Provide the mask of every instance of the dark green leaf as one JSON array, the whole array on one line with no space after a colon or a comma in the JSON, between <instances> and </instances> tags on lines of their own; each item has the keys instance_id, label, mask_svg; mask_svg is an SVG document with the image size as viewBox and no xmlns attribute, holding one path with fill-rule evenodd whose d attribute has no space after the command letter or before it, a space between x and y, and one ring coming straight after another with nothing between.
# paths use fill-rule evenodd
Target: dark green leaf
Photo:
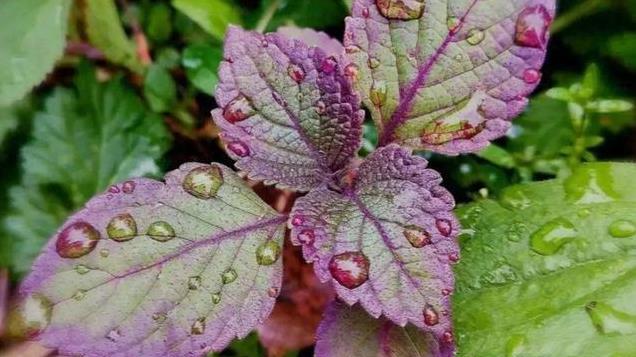
<instances>
[{"instance_id":1,"label":"dark green leaf","mask_svg":"<svg viewBox=\"0 0 636 357\"><path fill-rule=\"evenodd\" d=\"M152 110L156 112L165 112L170 110L175 105L177 92L176 85L168 70L158 65L154 65L149 68L144 83L144 95Z\"/></svg>"},{"instance_id":2,"label":"dark green leaf","mask_svg":"<svg viewBox=\"0 0 636 357\"><path fill-rule=\"evenodd\" d=\"M171 9L168 5L161 3L153 5L150 10L148 15L146 27L146 31L150 39L156 42L164 42L170 38L172 31L172 16Z\"/></svg>"},{"instance_id":3,"label":"dark green leaf","mask_svg":"<svg viewBox=\"0 0 636 357\"><path fill-rule=\"evenodd\" d=\"M220 47L215 47L204 44L197 44L188 46L184 51L182 57L182 65L185 67L188 78L197 89L209 95L213 94L218 81L217 71L222 58L222 51Z\"/></svg>"}]
</instances>

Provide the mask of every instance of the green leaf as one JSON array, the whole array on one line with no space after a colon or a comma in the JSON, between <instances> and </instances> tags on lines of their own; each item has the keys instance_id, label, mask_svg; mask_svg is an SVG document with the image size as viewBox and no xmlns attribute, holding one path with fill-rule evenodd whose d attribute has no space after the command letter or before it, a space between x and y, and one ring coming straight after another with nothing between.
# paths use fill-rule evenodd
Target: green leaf
<instances>
[{"instance_id":1,"label":"green leaf","mask_svg":"<svg viewBox=\"0 0 636 357\"><path fill-rule=\"evenodd\" d=\"M140 73L143 71L143 66L138 58L135 44L128 38L123 28L114 0L86 0L85 12L86 30L89 39L92 44L103 52L106 57L112 62L126 67L135 72Z\"/></svg>"},{"instance_id":2,"label":"green leaf","mask_svg":"<svg viewBox=\"0 0 636 357\"><path fill-rule=\"evenodd\" d=\"M261 9L258 13L258 16L262 16L275 1L278 5L277 10L269 24L268 29L274 30L281 26L287 25L291 23L299 27L318 28L324 28L332 26L338 26L342 24L350 6L347 8L345 4L340 0L323 0L319 1L311 0L261 0Z\"/></svg>"},{"instance_id":3,"label":"green leaf","mask_svg":"<svg viewBox=\"0 0 636 357\"><path fill-rule=\"evenodd\" d=\"M1 0L0 5L0 67L0 106L5 106L20 99L36 85L42 81L47 73L53 69L55 62L62 54L64 49L68 15L71 1L65 0Z\"/></svg>"},{"instance_id":4,"label":"green leaf","mask_svg":"<svg viewBox=\"0 0 636 357\"><path fill-rule=\"evenodd\" d=\"M171 8L165 4L161 3L152 6L148 15L146 27L146 31L150 39L157 42L164 42L170 38L172 31L172 17Z\"/></svg>"},{"instance_id":5,"label":"green leaf","mask_svg":"<svg viewBox=\"0 0 636 357\"><path fill-rule=\"evenodd\" d=\"M175 105L177 93L176 85L168 70L159 65L152 65L147 73L144 84L144 95L152 110L156 112L165 112L170 110Z\"/></svg>"},{"instance_id":6,"label":"green leaf","mask_svg":"<svg viewBox=\"0 0 636 357\"><path fill-rule=\"evenodd\" d=\"M461 236L462 260L455 268L457 287L454 302L455 320L460 356L556 356L565 357L636 356L636 223L636 187L631 184L636 174L636 164L597 163L580 166L569 178L517 186L507 189L498 201L486 200L462 207L459 211L465 233Z\"/></svg>"},{"instance_id":7,"label":"green leaf","mask_svg":"<svg viewBox=\"0 0 636 357\"><path fill-rule=\"evenodd\" d=\"M102 191L111 184L132 176L159 175L161 171L157 161L165 151L169 142L166 130L159 116L149 113L133 90L123 85L121 79L101 84L96 81L94 71L82 67L73 90L58 87L46 101L44 110L38 114L34 120L33 139L22 149L23 177L21 185L12 189L10 194L12 213L3 221L12 245L12 264L15 271L22 273L28 269L32 260L46 240L72 211L78 208L96 193Z\"/></svg>"},{"instance_id":8,"label":"green leaf","mask_svg":"<svg viewBox=\"0 0 636 357\"><path fill-rule=\"evenodd\" d=\"M633 71L636 71L636 32L630 32L614 36L609 40L608 51L609 55L616 59L627 68Z\"/></svg>"},{"instance_id":9,"label":"green leaf","mask_svg":"<svg viewBox=\"0 0 636 357\"><path fill-rule=\"evenodd\" d=\"M237 5L228 0L172 0L173 6L202 27L207 32L219 40L223 39L226 30L229 24L242 25L241 15Z\"/></svg>"},{"instance_id":10,"label":"green leaf","mask_svg":"<svg viewBox=\"0 0 636 357\"><path fill-rule=\"evenodd\" d=\"M222 49L216 45L215 47L205 44L195 44L187 47L184 51L182 57L182 65L185 67L187 76L191 83L199 90L209 95L214 93L218 80L217 71L222 58Z\"/></svg>"},{"instance_id":11,"label":"green leaf","mask_svg":"<svg viewBox=\"0 0 636 357\"><path fill-rule=\"evenodd\" d=\"M509 168L513 168L516 164L514 157L508 152L503 148L494 144L490 144L489 146L477 153L477 157L478 156L484 159L502 167Z\"/></svg>"},{"instance_id":12,"label":"green leaf","mask_svg":"<svg viewBox=\"0 0 636 357\"><path fill-rule=\"evenodd\" d=\"M603 114L616 113L628 111L632 110L634 107L633 103L628 101L623 100L603 99L598 100L594 101L587 104L586 109L592 112Z\"/></svg>"}]
</instances>

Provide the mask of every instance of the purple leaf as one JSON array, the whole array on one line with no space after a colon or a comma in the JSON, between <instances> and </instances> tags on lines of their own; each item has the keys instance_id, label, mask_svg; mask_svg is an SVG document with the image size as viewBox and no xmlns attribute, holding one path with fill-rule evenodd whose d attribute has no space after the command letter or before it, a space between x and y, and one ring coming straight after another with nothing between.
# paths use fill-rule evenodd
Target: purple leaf
<instances>
[{"instance_id":1,"label":"purple leaf","mask_svg":"<svg viewBox=\"0 0 636 357\"><path fill-rule=\"evenodd\" d=\"M447 340L452 338L449 296L453 288L453 277L451 265L459 259L458 247L455 238L459 230L459 225L452 212L454 201L450 193L440 186L441 178L437 172L426 168L427 160L414 156L395 144L374 151L359 167L344 179L351 184L340 192L324 187L312 191L306 196L298 199L290 217L293 244L302 245L306 260L314 262L314 268L320 281L331 281L339 297L350 305L359 302L374 318L383 315L402 327L408 322L434 333L437 338Z\"/></svg>"},{"instance_id":2,"label":"purple leaf","mask_svg":"<svg viewBox=\"0 0 636 357\"><path fill-rule=\"evenodd\" d=\"M90 200L84 209L71 217L51 240L36 262L20 290L24 303L23 325L25 334L38 337L45 346L58 349L61 354L91 357L157 356L197 356L223 349L234 337L243 337L270 313L281 285L282 269L280 255L286 217L280 216L258 198L232 170L217 164L207 165L190 163L168 174L164 183L148 179L135 179L113 186L105 193Z\"/></svg>"},{"instance_id":3,"label":"purple leaf","mask_svg":"<svg viewBox=\"0 0 636 357\"><path fill-rule=\"evenodd\" d=\"M400 327L383 318L374 319L358 306L350 307L340 303L334 302L329 307L325 313L323 320L318 330L317 341L315 352L316 357L370 356L381 357L409 357L416 356L425 357L452 356L451 352L442 353L435 338L411 325Z\"/></svg>"},{"instance_id":4,"label":"purple leaf","mask_svg":"<svg viewBox=\"0 0 636 357\"><path fill-rule=\"evenodd\" d=\"M346 26L345 43L347 56L358 73L356 84L381 133L380 141L382 145L394 142L417 149L426 149L448 154L474 152L487 145L489 141L504 135L510 125L509 121L520 113L527 105L527 97L539 83L549 35L548 28L554 16L555 0L449 0L445 1L411 0L356 0Z\"/></svg>"},{"instance_id":5,"label":"purple leaf","mask_svg":"<svg viewBox=\"0 0 636 357\"><path fill-rule=\"evenodd\" d=\"M302 191L307 191L328 180L345 167L358 150L361 139L361 124L365 113L359 108L359 99L335 57L326 55L322 49L308 46L300 41L290 40L280 34L263 35L233 27L228 30L225 48L225 58L220 67L220 83L216 92L216 100L222 109L213 110L213 118L222 131L221 135L231 156L237 160L236 167L247 172L250 178Z\"/></svg>"},{"instance_id":6,"label":"purple leaf","mask_svg":"<svg viewBox=\"0 0 636 357\"><path fill-rule=\"evenodd\" d=\"M289 38L301 41L312 47L320 47L328 56L332 56L339 58L344 52L344 48L341 42L331 37L327 34L321 31L317 31L310 28L302 28L291 26L279 27L277 32Z\"/></svg>"}]
</instances>

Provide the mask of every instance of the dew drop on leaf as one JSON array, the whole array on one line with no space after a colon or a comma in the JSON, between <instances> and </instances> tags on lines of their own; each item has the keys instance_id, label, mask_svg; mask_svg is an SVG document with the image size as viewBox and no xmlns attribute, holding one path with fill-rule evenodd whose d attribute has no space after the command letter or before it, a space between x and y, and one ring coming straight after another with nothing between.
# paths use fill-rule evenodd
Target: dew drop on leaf
<instances>
[{"instance_id":1,"label":"dew drop on leaf","mask_svg":"<svg viewBox=\"0 0 636 357\"><path fill-rule=\"evenodd\" d=\"M268 296L274 298L276 298L278 295L278 289L276 287L272 287L268 289Z\"/></svg>"},{"instance_id":2,"label":"dew drop on leaf","mask_svg":"<svg viewBox=\"0 0 636 357\"><path fill-rule=\"evenodd\" d=\"M191 329L191 334L196 335L200 335L204 333L205 331L206 323L205 318L199 318L192 324Z\"/></svg>"},{"instance_id":3,"label":"dew drop on leaf","mask_svg":"<svg viewBox=\"0 0 636 357\"><path fill-rule=\"evenodd\" d=\"M132 194L134 191L136 187L136 183L133 181L127 181L122 184L122 191L127 194Z\"/></svg>"},{"instance_id":4,"label":"dew drop on leaf","mask_svg":"<svg viewBox=\"0 0 636 357\"><path fill-rule=\"evenodd\" d=\"M299 83L303 81L305 77L305 72L301 66L296 64L290 64L288 67L288 74L295 82Z\"/></svg>"},{"instance_id":5,"label":"dew drop on leaf","mask_svg":"<svg viewBox=\"0 0 636 357\"><path fill-rule=\"evenodd\" d=\"M212 303L214 304L218 304L221 300L221 294L219 293L213 293L211 296Z\"/></svg>"},{"instance_id":6,"label":"dew drop on leaf","mask_svg":"<svg viewBox=\"0 0 636 357\"><path fill-rule=\"evenodd\" d=\"M536 48L540 49L546 47L548 28L552 20L552 19L548 11L543 5L532 7L528 7L521 12L516 22L515 37L515 43L520 46Z\"/></svg>"},{"instance_id":7,"label":"dew drop on leaf","mask_svg":"<svg viewBox=\"0 0 636 357\"><path fill-rule=\"evenodd\" d=\"M183 181L183 187L186 192L198 198L204 199L208 199L216 196L217 192L224 182L220 167L209 165L207 166L203 166L192 169L185 177Z\"/></svg>"},{"instance_id":8,"label":"dew drop on leaf","mask_svg":"<svg viewBox=\"0 0 636 357\"><path fill-rule=\"evenodd\" d=\"M608 230L611 236L617 238L625 238L633 236L636 234L636 224L629 220L617 220L612 222L608 228Z\"/></svg>"},{"instance_id":9,"label":"dew drop on leaf","mask_svg":"<svg viewBox=\"0 0 636 357\"><path fill-rule=\"evenodd\" d=\"M247 98L242 95L239 95L227 104L223 110L223 116L225 120L231 123L236 123L244 120L255 114L255 110Z\"/></svg>"},{"instance_id":10,"label":"dew drop on leaf","mask_svg":"<svg viewBox=\"0 0 636 357\"><path fill-rule=\"evenodd\" d=\"M388 19L401 20L410 20L419 19L423 14L425 6L425 0L376 0L376 4L379 11L382 15Z\"/></svg>"},{"instance_id":11,"label":"dew drop on leaf","mask_svg":"<svg viewBox=\"0 0 636 357\"><path fill-rule=\"evenodd\" d=\"M193 276L188 279L188 289L191 290L196 290L200 288L201 284L201 277L199 276Z\"/></svg>"},{"instance_id":12,"label":"dew drop on leaf","mask_svg":"<svg viewBox=\"0 0 636 357\"><path fill-rule=\"evenodd\" d=\"M346 76L352 81L356 81L358 77L359 70L357 65L352 63L345 67L344 72L345 76Z\"/></svg>"},{"instance_id":13,"label":"dew drop on leaf","mask_svg":"<svg viewBox=\"0 0 636 357\"><path fill-rule=\"evenodd\" d=\"M613 336L620 335L627 335L636 334L636 316L619 310L602 302L592 301L585 306L585 309L592 323L601 334Z\"/></svg>"},{"instance_id":14,"label":"dew drop on leaf","mask_svg":"<svg viewBox=\"0 0 636 357\"><path fill-rule=\"evenodd\" d=\"M454 337L452 332L448 331L445 331L442 336L442 340L447 344L452 344L454 341Z\"/></svg>"},{"instance_id":15,"label":"dew drop on leaf","mask_svg":"<svg viewBox=\"0 0 636 357\"><path fill-rule=\"evenodd\" d=\"M538 82L540 80L541 76L540 72L538 70L534 69L526 69L523 74L523 79L526 83L530 84L534 84Z\"/></svg>"},{"instance_id":16,"label":"dew drop on leaf","mask_svg":"<svg viewBox=\"0 0 636 357\"><path fill-rule=\"evenodd\" d=\"M568 220L564 218L558 218L545 224L532 234L530 240L531 249L536 252L542 255L554 255L562 246L576 238L578 233L573 224Z\"/></svg>"},{"instance_id":17,"label":"dew drop on leaf","mask_svg":"<svg viewBox=\"0 0 636 357\"><path fill-rule=\"evenodd\" d=\"M111 341L115 342L119 340L121 336L120 330L114 329L110 331L109 332L106 337Z\"/></svg>"},{"instance_id":18,"label":"dew drop on leaf","mask_svg":"<svg viewBox=\"0 0 636 357\"><path fill-rule=\"evenodd\" d=\"M109 187L108 192L113 193L113 194L120 193L120 189L115 185L113 185Z\"/></svg>"},{"instance_id":19,"label":"dew drop on leaf","mask_svg":"<svg viewBox=\"0 0 636 357\"><path fill-rule=\"evenodd\" d=\"M481 43L485 38L485 34L483 30L476 28L469 30L466 40L470 45L477 45Z\"/></svg>"},{"instance_id":20,"label":"dew drop on leaf","mask_svg":"<svg viewBox=\"0 0 636 357\"><path fill-rule=\"evenodd\" d=\"M450 221L446 219L437 219L435 222L436 227L440 233L441 234L446 237L450 236L452 232L452 225Z\"/></svg>"},{"instance_id":21,"label":"dew drop on leaf","mask_svg":"<svg viewBox=\"0 0 636 357\"><path fill-rule=\"evenodd\" d=\"M332 257L329 263L329 270L334 279L341 285L349 289L355 289L367 281L369 274L369 266L370 264L368 259L362 252L345 252Z\"/></svg>"},{"instance_id":22,"label":"dew drop on leaf","mask_svg":"<svg viewBox=\"0 0 636 357\"><path fill-rule=\"evenodd\" d=\"M434 326L438 324L439 322L439 316L436 310L431 305L427 304L424 309L423 311L424 321L427 326Z\"/></svg>"},{"instance_id":23,"label":"dew drop on leaf","mask_svg":"<svg viewBox=\"0 0 636 357\"><path fill-rule=\"evenodd\" d=\"M321 71L327 74L330 74L334 72L337 67L337 63L336 59L332 56L331 56L324 59L320 67Z\"/></svg>"},{"instance_id":24,"label":"dew drop on leaf","mask_svg":"<svg viewBox=\"0 0 636 357\"><path fill-rule=\"evenodd\" d=\"M262 245L257 248L256 253L256 257L258 265L271 265L275 263L279 258L281 249L277 243L273 241L268 241Z\"/></svg>"},{"instance_id":25,"label":"dew drop on leaf","mask_svg":"<svg viewBox=\"0 0 636 357\"><path fill-rule=\"evenodd\" d=\"M86 296L87 292L84 290L78 290L72 297L73 299L78 301L83 300Z\"/></svg>"},{"instance_id":26,"label":"dew drop on leaf","mask_svg":"<svg viewBox=\"0 0 636 357\"><path fill-rule=\"evenodd\" d=\"M105 258L109 256L110 255L110 251L107 249L101 249L99 253L101 257L104 257Z\"/></svg>"},{"instance_id":27,"label":"dew drop on leaf","mask_svg":"<svg viewBox=\"0 0 636 357\"><path fill-rule=\"evenodd\" d=\"M137 235L137 227L136 222L130 214L126 213L124 214L120 214L112 218L108 224L106 230L109 238L118 242L122 242L130 240Z\"/></svg>"},{"instance_id":28,"label":"dew drop on leaf","mask_svg":"<svg viewBox=\"0 0 636 357\"><path fill-rule=\"evenodd\" d=\"M164 242L168 241L176 236L176 234L172 226L168 223L164 221L158 221L152 223L149 227L146 234L156 241Z\"/></svg>"},{"instance_id":29,"label":"dew drop on leaf","mask_svg":"<svg viewBox=\"0 0 636 357\"><path fill-rule=\"evenodd\" d=\"M167 319L167 315L164 313L156 313L152 315L152 319L158 323L162 323L163 322Z\"/></svg>"},{"instance_id":30,"label":"dew drop on leaf","mask_svg":"<svg viewBox=\"0 0 636 357\"><path fill-rule=\"evenodd\" d=\"M453 35L460 31L461 25L461 20L457 17L449 17L447 20L447 26L450 34Z\"/></svg>"},{"instance_id":31,"label":"dew drop on leaf","mask_svg":"<svg viewBox=\"0 0 636 357\"><path fill-rule=\"evenodd\" d=\"M387 85L385 81L381 80L377 80L373 82L373 85L370 91L370 98L374 105L378 107L382 107L386 101L387 95Z\"/></svg>"},{"instance_id":32,"label":"dew drop on leaf","mask_svg":"<svg viewBox=\"0 0 636 357\"><path fill-rule=\"evenodd\" d=\"M298 235L297 238L300 243L304 245L312 245L315 239L315 234L313 230L309 229L304 229L306 230L302 230Z\"/></svg>"},{"instance_id":33,"label":"dew drop on leaf","mask_svg":"<svg viewBox=\"0 0 636 357\"><path fill-rule=\"evenodd\" d=\"M234 141L230 143L229 143L227 147L231 152L240 157L245 157L249 155L250 151L246 144L242 142L238 141Z\"/></svg>"},{"instance_id":34,"label":"dew drop on leaf","mask_svg":"<svg viewBox=\"0 0 636 357\"><path fill-rule=\"evenodd\" d=\"M421 248L427 245L431 244L430 234L424 229L416 226L409 226L402 232L411 245L416 248Z\"/></svg>"},{"instance_id":35,"label":"dew drop on leaf","mask_svg":"<svg viewBox=\"0 0 636 357\"><path fill-rule=\"evenodd\" d=\"M223 272L221 276L223 284L227 284L231 283L236 280L237 276L237 274L235 270L230 268L230 269L227 270Z\"/></svg>"},{"instance_id":36,"label":"dew drop on leaf","mask_svg":"<svg viewBox=\"0 0 636 357\"><path fill-rule=\"evenodd\" d=\"M377 58L373 57L370 57L368 61L369 67L373 69L374 69L380 66L381 63L380 62Z\"/></svg>"},{"instance_id":37,"label":"dew drop on leaf","mask_svg":"<svg viewBox=\"0 0 636 357\"><path fill-rule=\"evenodd\" d=\"M26 337L31 338L36 336L42 332L49 324L51 319L53 304L45 296L38 294L32 294L21 301L17 307L10 309L7 319L7 335L23 338Z\"/></svg>"},{"instance_id":38,"label":"dew drop on leaf","mask_svg":"<svg viewBox=\"0 0 636 357\"><path fill-rule=\"evenodd\" d=\"M100 233L89 223L82 221L78 221L66 227L58 236L56 243L56 252L63 258L79 258L91 252L97 244L100 238Z\"/></svg>"},{"instance_id":39,"label":"dew drop on leaf","mask_svg":"<svg viewBox=\"0 0 636 357\"><path fill-rule=\"evenodd\" d=\"M353 45L350 45L345 47L345 52L348 54L353 54L361 51L361 48L357 46Z\"/></svg>"},{"instance_id":40,"label":"dew drop on leaf","mask_svg":"<svg viewBox=\"0 0 636 357\"><path fill-rule=\"evenodd\" d=\"M78 274L82 275L87 274L90 270L87 266L79 264L75 266L75 270Z\"/></svg>"},{"instance_id":41,"label":"dew drop on leaf","mask_svg":"<svg viewBox=\"0 0 636 357\"><path fill-rule=\"evenodd\" d=\"M362 16L365 18L368 18L370 16L370 12L368 7L365 7L362 12Z\"/></svg>"},{"instance_id":42,"label":"dew drop on leaf","mask_svg":"<svg viewBox=\"0 0 636 357\"><path fill-rule=\"evenodd\" d=\"M291 223L292 226L300 226L304 224L304 219L302 216L298 215L297 215L292 218Z\"/></svg>"}]
</instances>

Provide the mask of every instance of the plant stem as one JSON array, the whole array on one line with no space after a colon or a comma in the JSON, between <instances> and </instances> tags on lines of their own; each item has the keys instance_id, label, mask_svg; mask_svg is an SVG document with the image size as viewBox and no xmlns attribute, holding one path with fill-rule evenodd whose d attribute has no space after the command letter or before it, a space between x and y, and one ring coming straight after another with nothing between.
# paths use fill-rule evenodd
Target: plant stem
<instances>
[{"instance_id":1,"label":"plant stem","mask_svg":"<svg viewBox=\"0 0 636 357\"><path fill-rule=\"evenodd\" d=\"M582 18L589 16L599 11L608 6L609 0L588 0L582 2L567 12L557 17L551 28L551 33L556 34Z\"/></svg>"},{"instance_id":2,"label":"plant stem","mask_svg":"<svg viewBox=\"0 0 636 357\"><path fill-rule=\"evenodd\" d=\"M281 0L273 0L262 15L257 24L255 30L260 33L263 33L266 29L277 10L280 5Z\"/></svg>"}]
</instances>

